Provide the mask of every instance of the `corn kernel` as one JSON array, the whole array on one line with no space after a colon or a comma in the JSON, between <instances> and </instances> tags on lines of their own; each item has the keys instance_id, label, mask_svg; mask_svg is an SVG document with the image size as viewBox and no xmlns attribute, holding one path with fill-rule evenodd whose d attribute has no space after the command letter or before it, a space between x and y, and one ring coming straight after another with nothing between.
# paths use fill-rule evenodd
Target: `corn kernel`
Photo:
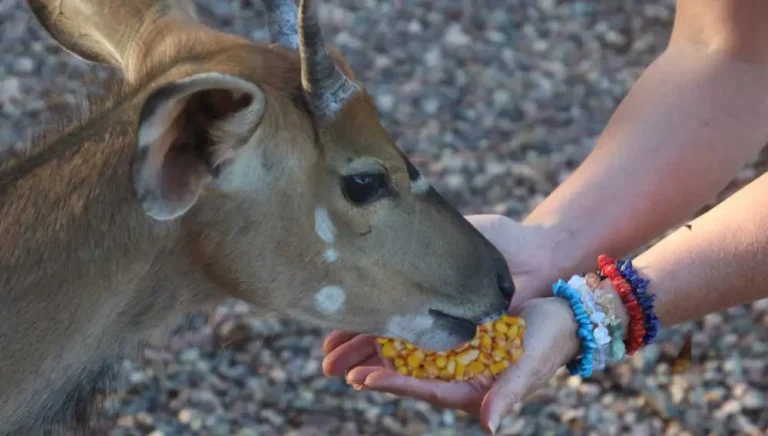
<instances>
[{"instance_id":1,"label":"corn kernel","mask_svg":"<svg viewBox=\"0 0 768 436\"><path fill-rule=\"evenodd\" d=\"M485 371L486 367L486 365L479 361L475 361L467 365L467 374L471 377L481 374Z\"/></svg>"},{"instance_id":2,"label":"corn kernel","mask_svg":"<svg viewBox=\"0 0 768 436\"><path fill-rule=\"evenodd\" d=\"M447 363L448 363L448 358L445 356L438 356L435 361L437 367L441 369L445 368Z\"/></svg>"},{"instance_id":3,"label":"corn kernel","mask_svg":"<svg viewBox=\"0 0 768 436\"><path fill-rule=\"evenodd\" d=\"M508 325L502 321L500 320L501 321L496 321L494 324L494 330L500 333L507 333L509 329Z\"/></svg>"},{"instance_id":4,"label":"corn kernel","mask_svg":"<svg viewBox=\"0 0 768 436\"><path fill-rule=\"evenodd\" d=\"M478 361L486 365L489 365L494 362L494 359L490 354L483 352L479 355Z\"/></svg>"},{"instance_id":5,"label":"corn kernel","mask_svg":"<svg viewBox=\"0 0 768 436\"><path fill-rule=\"evenodd\" d=\"M385 343L382 347L382 353L383 357L388 358L392 358L397 357L398 353L395 347L392 343Z\"/></svg>"},{"instance_id":6,"label":"corn kernel","mask_svg":"<svg viewBox=\"0 0 768 436\"><path fill-rule=\"evenodd\" d=\"M505 349L499 348L495 348L492 353L494 360L499 361L503 360L507 357L507 353Z\"/></svg>"},{"instance_id":7,"label":"corn kernel","mask_svg":"<svg viewBox=\"0 0 768 436\"><path fill-rule=\"evenodd\" d=\"M524 352L522 342L525 331L525 322L519 317L503 316L501 319L485 323L478 327L474 338L461 346L451 350L439 352L430 352L420 349L414 345L398 339L384 338L377 338L381 356L386 360L393 363L398 373L416 378L439 379L446 381L464 381L480 375L496 376L518 361Z\"/></svg>"},{"instance_id":8,"label":"corn kernel","mask_svg":"<svg viewBox=\"0 0 768 436\"><path fill-rule=\"evenodd\" d=\"M480 347L481 351L486 352L491 352L492 344L492 338L489 336L483 336L480 342Z\"/></svg>"},{"instance_id":9,"label":"corn kernel","mask_svg":"<svg viewBox=\"0 0 768 436\"><path fill-rule=\"evenodd\" d=\"M480 352L476 349L472 349L463 352L456 356L456 361L464 365L467 365L475 360L479 357Z\"/></svg>"},{"instance_id":10,"label":"corn kernel","mask_svg":"<svg viewBox=\"0 0 768 436\"><path fill-rule=\"evenodd\" d=\"M431 362L425 362L423 367L427 375L434 377L438 376L440 372L440 370L435 363L430 361Z\"/></svg>"},{"instance_id":11,"label":"corn kernel","mask_svg":"<svg viewBox=\"0 0 768 436\"><path fill-rule=\"evenodd\" d=\"M464 376L466 369L466 365L461 363L457 363L456 368L456 372L455 377L459 380L464 380Z\"/></svg>"},{"instance_id":12,"label":"corn kernel","mask_svg":"<svg viewBox=\"0 0 768 436\"><path fill-rule=\"evenodd\" d=\"M410 368L415 369L419 367L425 359L425 355L424 351L420 350L416 350L411 354L407 357L407 363Z\"/></svg>"}]
</instances>

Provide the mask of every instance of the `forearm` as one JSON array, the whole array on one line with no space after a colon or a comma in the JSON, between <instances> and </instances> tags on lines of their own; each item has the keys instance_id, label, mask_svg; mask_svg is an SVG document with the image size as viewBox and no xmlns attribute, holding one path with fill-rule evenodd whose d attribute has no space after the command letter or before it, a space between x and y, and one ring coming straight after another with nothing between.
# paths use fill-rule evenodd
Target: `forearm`
<instances>
[{"instance_id":1,"label":"forearm","mask_svg":"<svg viewBox=\"0 0 768 436\"><path fill-rule=\"evenodd\" d=\"M632 264L639 273L650 281L648 292L657 295L656 312L663 326L667 327L684 322L700 319L705 315L757 300L768 296L768 174L765 174L705 214L691 222L690 228L683 227L634 259Z\"/></svg>"},{"instance_id":2,"label":"forearm","mask_svg":"<svg viewBox=\"0 0 768 436\"><path fill-rule=\"evenodd\" d=\"M549 268L558 278L595 268L595 259L601 252L623 257L692 216L726 186L739 170L756 156L768 137L768 72L763 66L742 64L722 54L711 54L689 45L680 44L672 46L646 70L613 115L593 151L576 171L527 217L525 222L546 227L552 253Z\"/></svg>"}]
</instances>

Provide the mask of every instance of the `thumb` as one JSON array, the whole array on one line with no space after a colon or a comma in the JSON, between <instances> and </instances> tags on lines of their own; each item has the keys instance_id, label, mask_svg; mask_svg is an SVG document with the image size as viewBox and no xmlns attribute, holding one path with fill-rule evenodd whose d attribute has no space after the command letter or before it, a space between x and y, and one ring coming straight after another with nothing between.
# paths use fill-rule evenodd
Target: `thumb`
<instances>
[{"instance_id":1,"label":"thumb","mask_svg":"<svg viewBox=\"0 0 768 436\"><path fill-rule=\"evenodd\" d=\"M573 356L577 354L579 344L576 338L576 330L568 304L562 300L553 297L542 299L531 300L524 305L523 316L528 324L523 342L526 349L517 363L505 370L484 397L480 413L481 422L486 423L489 431L493 433L497 430L501 419L513 406L542 384L547 383L559 368Z\"/></svg>"},{"instance_id":2,"label":"thumb","mask_svg":"<svg viewBox=\"0 0 768 436\"><path fill-rule=\"evenodd\" d=\"M482 402L480 412L480 421L486 425L489 432L493 435L497 431L502 417L509 412L513 405L520 401L524 396L531 378L527 367L516 366L507 370L497 381L486 394Z\"/></svg>"}]
</instances>

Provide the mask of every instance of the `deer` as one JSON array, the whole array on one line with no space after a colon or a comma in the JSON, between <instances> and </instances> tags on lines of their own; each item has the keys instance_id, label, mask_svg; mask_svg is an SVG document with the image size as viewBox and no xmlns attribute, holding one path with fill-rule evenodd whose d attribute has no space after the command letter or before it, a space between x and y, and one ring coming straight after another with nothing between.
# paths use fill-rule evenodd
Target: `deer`
<instances>
[{"instance_id":1,"label":"deer","mask_svg":"<svg viewBox=\"0 0 768 436\"><path fill-rule=\"evenodd\" d=\"M47 126L29 145L0 164L0 434L30 434L71 425L82 431L93 411L93 394L120 359L139 348L143 338L172 327L184 314L210 308L230 297L249 303L257 313L275 313L313 326L401 338L429 350L447 350L472 340L478 325L499 318L508 308L516 288L503 255L442 196L394 142L382 124L374 102L337 49L326 43L314 5L307 0L265 0L269 41L257 41L204 26L191 0L27 0L27 6L50 37L63 49L81 59L113 69L120 77L79 113Z\"/></svg>"}]
</instances>

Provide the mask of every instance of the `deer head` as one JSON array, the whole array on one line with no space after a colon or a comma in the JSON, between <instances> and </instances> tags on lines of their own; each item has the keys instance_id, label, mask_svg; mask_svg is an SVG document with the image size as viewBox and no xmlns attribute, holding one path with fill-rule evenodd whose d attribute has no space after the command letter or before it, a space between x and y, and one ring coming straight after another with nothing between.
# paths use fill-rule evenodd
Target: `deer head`
<instances>
[{"instance_id":1,"label":"deer head","mask_svg":"<svg viewBox=\"0 0 768 436\"><path fill-rule=\"evenodd\" d=\"M34 13L60 45L83 58L113 66L123 73L135 97L124 104L136 123L132 169L136 204L155 225L177 229L179 243L218 290L260 307L326 327L400 337L428 349L448 349L473 338L476 325L503 314L515 289L504 258L480 233L437 193L392 141L378 119L374 104L338 52L327 46L310 1L266 0L272 46L217 32L200 24L191 5L181 0L116 2L104 0L29 0ZM168 270L165 277L184 274Z\"/></svg>"}]
</instances>

